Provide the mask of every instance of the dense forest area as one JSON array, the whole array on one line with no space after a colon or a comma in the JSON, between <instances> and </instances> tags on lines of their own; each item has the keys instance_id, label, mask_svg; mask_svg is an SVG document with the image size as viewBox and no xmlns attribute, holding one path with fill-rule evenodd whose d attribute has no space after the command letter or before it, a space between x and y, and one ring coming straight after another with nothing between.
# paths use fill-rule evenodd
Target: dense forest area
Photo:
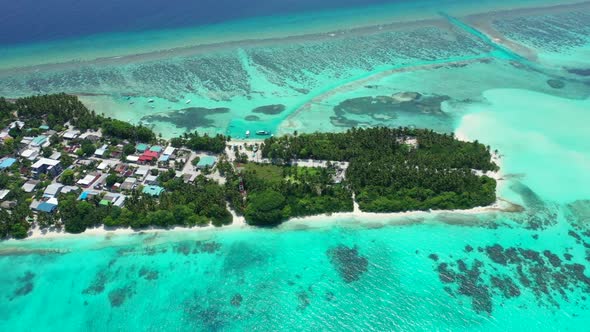
<instances>
[{"instance_id":1,"label":"dense forest area","mask_svg":"<svg viewBox=\"0 0 590 332\"><path fill-rule=\"evenodd\" d=\"M219 226L231 224L232 217L226 206L225 193L224 188L213 181L201 176L196 179L195 184L187 184L178 178L162 177L168 181L161 183L166 190L157 198L144 194L137 190L127 197L124 208L120 208L110 205L104 206L99 204L99 198L84 200L79 200L76 194L63 195L59 203L59 211L56 216L61 219L66 231L72 233L81 233L87 228L99 226L103 224L108 227L131 227L135 229L140 229L150 226L163 227L184 226L188 227L209 225L211 221L214 225Z\"/></svg>"},{"instance_id":2,"label":"dense forest area","mask_svg":"<svg viewBox=\"0 0 590 332\"><path fill-rule=\"evenodd\" d=\"M243 214L250 225L269 226L278 224L290 218L337 212L347 212L353 210L352 193L346 186L339 184L334 184L332 177L334 172L333 168L316 168L289 166L283 166L248 163L235 174L232 167L220 165L220 168L225 169L227 194L232 206L238 213ZM244 202L240 190L240 180L247 198Z\"/></svg>"},{"instance_id":3,"label":"dense forest area","mask_svg":"<svg viewBox=\"0 0 590 332\"><path fill-rule=\"evenodd\" d=\"M492 171L499 169L491 160L489 148L477 142L461 142L452 135L436 133L430 130L402 128L372 128L370 129L352 129L344 133L318 133L267 139L262 149L263 156L280 163L287 163L293 159L313 159L343 161L349 161L350 165L346 172L346 179L355 194L361 210L371 212L394 212L414 210L445 209L464 209L492 204L496 200L495 191L496 183L494 179L474 174L473 170Z\"/></svg>"},{"instance_id":4,"label":"dense forest area","mask_svg":"<svg viewBox=\"0 0 590 332\"><path fill-rule=\"evenodd\" d=\"M215 153L220 153L224 152L228 138L226 136L219 134L212 136L204 135L202 136L196 132L191 133L186 133L182 136L175 138L171 139L171 146L178 148L184 146L190 149L197 151L207 151Z\"/></svg>"}]
</instances>

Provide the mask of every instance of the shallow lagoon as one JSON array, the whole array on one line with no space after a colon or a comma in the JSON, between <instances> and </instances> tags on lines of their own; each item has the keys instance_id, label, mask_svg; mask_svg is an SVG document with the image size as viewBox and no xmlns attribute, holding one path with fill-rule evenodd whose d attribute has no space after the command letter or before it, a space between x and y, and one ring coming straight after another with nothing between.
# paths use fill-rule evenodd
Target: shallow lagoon
<instances>
[{"instance_id":1,"label":"shallow lagoon","mask_svg":"<svg viewBox=\"0 0 590 332\"><path fill-rule=\"evenodd\" d=\"M0 95L14 96L65 91L79 95L88 106L101 113L135 123L142 122L169 138L197 128L200 132L229 134L233 137L243 137L246 130L268 130L274 133L289 133L293 131L342 130L353 125L422 125L449 132L457 119L450 114L446 121L426 116L414 119L410 116L368 118L334 116L334 107L347 98L385 96L405 90L451 97L455 100L478 99L483 91L493 88L521 88L575 98L585 98L585 77L568 72L564 65L582 64L589 43L586 37L588 4L579 4L562 13L565 9L536 12L530 16L521 11L518 17L504 12L464 16L471 11L456 5L436 7L452 15L461 15L458 20L438 15L432 8L420 16L406 16L419 20L400 23L395 15L388 21L368 19L372 14L352 25L356 29L344 30L336 24L331 27L327 22L336 23L349 18L347 12L332 16L322 25L312 19L302 25L311 29L312 33L295 35L284 31L272 38L262 34L256 39L203 45L187 39L186 47L161 49L157 52L142 51L133 55L109 57L85 61L47 64L37 67L5 69L0 72ZM254 114L253 109L273 104L283 104L287 109L280 114ZM190 126L181 126L187 122L177 118L188 108L200 109L198 119ZM553 91L544 83L552 78L568 82L561 91ZM535 34L518 23L521 18L531 22L543 33ZM519 54L506 50L509 46L534 60L523 60ZM561 24L576 25L567 33L559 30ZM489 38L471 27L493 32ZM544 60L549 58L564 59L562 64ZM568 46L559 52L555 49L560 42ZM547 35L555 37L552 43L543 42ZM228 108L229 112L208 112L220 108ZM169 30L170 37L182 35Z\"/></svg>"}]
</instances>

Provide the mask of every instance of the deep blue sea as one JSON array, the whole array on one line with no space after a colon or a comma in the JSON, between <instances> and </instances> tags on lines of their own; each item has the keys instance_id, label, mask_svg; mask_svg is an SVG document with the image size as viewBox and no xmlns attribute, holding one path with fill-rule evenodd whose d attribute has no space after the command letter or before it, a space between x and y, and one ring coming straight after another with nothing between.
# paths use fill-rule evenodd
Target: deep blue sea
<instances>
[{"instance_id":1,"label":"deep blue sea","mask_svg":"<svg viewBox=\"0 0 590 332\"><path fill-rule=\"evenodd\" d=\"M254 0L247 1L237 0L177 0L173 1L151 0L98 1L94 0L55 0L49 1L22 0L18 1L2 1L0 13L0 44L26 43L70 38L102 33L138 31L213 24L233 20L261 16L285 15L294 13L387 3L400 2L389 0Z\"/></svg>"}]
</instances>

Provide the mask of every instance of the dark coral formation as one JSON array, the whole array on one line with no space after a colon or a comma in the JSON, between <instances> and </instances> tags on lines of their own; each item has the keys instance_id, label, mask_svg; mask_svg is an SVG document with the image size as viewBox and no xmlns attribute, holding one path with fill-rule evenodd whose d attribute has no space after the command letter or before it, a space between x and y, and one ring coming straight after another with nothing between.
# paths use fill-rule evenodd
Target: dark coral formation
<instances>
[{"instance_id":1,"label":"dark coral formation","mask_svg":"<svg viewBox=\"0 0 590 332\"><path fill-rule=\"evenodd\" d=\"M159 277L159 272L156 270L152 270L146 267L143 267L139 270L138 275L146 280L150 281L153 280L157 280Z\"/></svg>"},{"instance_id":2,"label":"dark coral formation","mask_svg":"<svg viewBox=\"0 0 590 332\"><path fill-rule=\"evenodd\" d=\"M297 293L298 305L298 310L304 310L310 305L310 301L309 296L306 291L301 291Z\"/></svg>"},{"instance_id":3,"label":"dark coral formation","mask_svg":"<svg viewBox=\"0 0 590 332\"><path fill-rule=\"evenodd\" d=\"M119 307L124 304L126 300L133 296L135 294L134 287L133 285L129 285L127 286L122 288L118 288L113 290L109 292L108 297L112 308L113 307Z\"/></svg>"},{"instance_id":4,"label":"dark coral formation","mask_svg":"<svg viewBox=\"0 0 590 332\"><path fill-rule=\"evenodd\" d=\"M336 298L334 293L330 291L327 291L325 294L325 300L331 302L329 301L333 301Z\"/></svg>"},{"instance_id":5,"label":"dark coral formation","mask_svg":"<svg viewBox=\"0 0 590 332\"><path fill-rule=\"evenodd\" d=\"M180 242L174 245L173 248L174 252L187 256L191 254L207 253L208 254L216 253L222 247L220 243L213 241L183 241L185 242Z\"/></svg>"},{"instance_id":6,"label":"dark coral formation","mask_svg":"<svg viewBox=\"0 0 590 332\"><path fill-rule=\"evenodd\" d=\"M173 124L178 128L183 128L190 132L196 128L215 127L215 123L214 120L209 119L208 116L227 113L231 110L227 108L215 108L193 107L166 112L149 115L142 117L141 120L148 123L159 122L168 122Z\"/></svg>"},{"instance_id":7,"label":"dark coral formation","mask_svg":"<svg viewBox=\"0 0 590 332\"><path fill-rule=\"evenodd\" d=\"M573 69L568 69L568 72L576 75L586 77L586 76L590 76L590 69L582 68L571 68Z\"/></svg>"},{"instance_id":8,"label":"dark coral formation","mask_svg":"<svg viewBox=\"0 0 590 332\"><path fill-rule=\"evenodd\" d=\"M108 277L106 273L106 271L100 271L95 277L91 285L89 285L84 291L83 289L83 294L97 295L103 292L108 281Z\"/></svg>"},{"instance_id":9,"label":"dark coral formation","mask_svg":"<svg viewBox=\"0 0 590 332\"><path fill-rule=\"evenodd\" d=\"M541 230L554 225L557 221L557 208L543 201L532 189L520 182L514 181L510 188L512 190L522 197L526 211L520 214L512 216L515 220L522 221L526 228L534 230Z\"/></svg>"},{"instance_id":10,"label":"dark coral formation","mask_svg":"<svg viewBox=\"0 0 590 332\"><path fill-rule=\"evenodd\" d=\"M466 263L468 257L449 262L442 262L435 264L441 283L449 285L444 288L452 296L463 295L472 299L472 307L476 312L490 314L493 310L493 302L496 297L503 299L510 299L520 296L523 289L531 290L540 305L559 307L558 297L568 301L572 291L578 289L585 293L590 293L590 277L587 276L585 266L578 263L569 263L574 257L570 254L563 254L565 261L557 254L548 250L538 251L531 249L510 247L506 248L499 244L496 244L465 253L470 254L485 253L489 261L473 259L471 267ZM502 266L505 273L500 273L497 266ZM575 238L580 235L569 234Z\"/></svg>"},{"instance_id":11,"label":"dark coral formation","mask_svg":"<svg viewBox=\"0 0 590 332\"><path fill-rule=\"evenodd\" d=\"M347 126L351 124L348 115L366 115L371 117L377 121L384 121L393 120L404 114L434 116L447 120L448 116L442 111L441 106L442 102L451 99L447 96L423 96L417 93L407 92L396 94L392 96L361 97L346 100L334 107L334 111L335 115L331 118L333 124L339 126Z\"/></svg>"},{"instance_id":12,"label":"dark coral formation","mask_svg":"<svg viewBox=\"0 0 590 332\"><path fill-rule=\"evenodd\" d=\"M199 252L200 253L208 253L210 254L218 252L221 248L223 246L219 243L214 241L197 241L195 244L195 248L193 249L193 253Z\"/></svg>"},{"instance_id":13,"label":"dark coral formation","mask_svg":"<svg viewBox=\"0 0 590 332\"><path fill-rule=\"evenodd\" d=\"M566 206L566 217L573 227L582 232L587 232L590 228L590 200L578 200L571 203ZM586 236L590 237L590 233Z\"/></svg>"},{"instance_id":14,"label":"dark coral formation","mask_svg":"<svg viewBox=\"0 0 590 332\"><path fill-rule=\"evenodd\" d=\"M24 296L32 292L34 288L34 284L33 281L35 277L34 273L30 271L26 271L25 274L17 279L17 287L13 292L12 296L10 298L11 301L16 298L19 297Z\"/></svg>"},{"instance_id":15,"label":"dark coral formation","mask_svg":"<svg viewBox=\"0 0 590 332\"><path fill-rule=\"evenodd\" d=\"M555 89L561 89L565 87L565 82L561 81L562 80L553 79L549 79L548 81L547 79L547 84L551 87Z\"/></svg>"},{"instance_id":16,"label":"dark coral formation","mask_svg":"<svg viewBox=\"0 0 590 332\"><path fill-rule=\"evenodd\" d=\"M244 118L247 121L259 121L260 119L261 118L255 115L249 115Z\"/></svg>"},{"instance_id":17,"label":"dark coral formation","mask_svg":"<svg viewBox=\"0 0 590 332\"><path fill-rule=\"evenodd\" d=\"M231 299L230 304L235 307L239 307L241 304L243 300L243 299L242 295L238 294L235 294Z\"/></svg>"},{"instance_id":18,"label":"dark coral formation","mask_svg":"<svg viewBox=\"0 0 590 332\"><path fill-rule=\"evenodd\" d=\"M272 105L267 105L258 107L252 110L253 113L257 113L269 115L277 115L285 111L286 107L285 105L279 104L276 104Z\"/></svg>"},{"instance_id":19,"label":"dark coral formation","mask_svg":"<svg viewBox=\"0 0 590 332\"><path fill-rule=\"evenodd\" d=\"M328 250L327 254L331 262L343 280L347 283L358 281L363 274L368 270L368 261L366 257L359 255L358 249L355 247L348 247L344 245L340 245Z\"/></svg>"}]
</instances>

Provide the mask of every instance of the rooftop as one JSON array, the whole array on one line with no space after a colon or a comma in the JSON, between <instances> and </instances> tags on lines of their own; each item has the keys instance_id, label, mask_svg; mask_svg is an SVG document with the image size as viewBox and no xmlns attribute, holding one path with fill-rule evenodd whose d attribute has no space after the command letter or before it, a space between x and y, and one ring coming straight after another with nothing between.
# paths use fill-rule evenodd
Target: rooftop
<instances>
[{"instance_id":1,"label":"rooftop","mask_svg":"<svg viewBox=\"0 0 590 332\"><path fill-rule=\"evenodd\" d=\"M95 180L97 176L95 175L86 175L84 178L77 181L77 184L81 185L86 186L90 185Z\"/></svg>"},{"instance_id":2,"label":"rooftop","mask_svg":"<svg viewBox=\"0 0 590 332\"><path fill-rule=\"evenodd\" d=\"M39 182L34 180L30 180L25 183L24 183L22 187L20 188L24 189L22 190L28 193L32 192L34 190L38 183Z\"/></svg>"},{"instance_id":3,"label":"rooftop","mask_svg":"<svg viewBox=\"0 0 590 332\"><path fill-rule=\"evenodd\" d=\"M11 190L5 189L4 190L0 190L0 200L4 200L6 196L7 196L10 191Z\"/></svg>"},{"instance_id":4,"label":"rooftop","mask_svg":"<svg viewBox=\"0 0 590 332\"><path fill-rule=\"evenodd\" d=\"M44 165L55 166L59 164L59 161L46 158L42 158L40 159L32 165L32 168L38 168Z\"/></svg>"},{"instance_id":5,"label":"rooftop","mask_svg":"<svg viewBox=\"0 0 590 332\"><path fill-rule=\"evenodd\" d=\"M175 148L171 146L168 146L163 152L164 155L171 155L175 152Z\"/></svg>"},{"instance_id":6,"label":"rooftop","mask_svg":"<svg viewBox=\"0 0 590 332\"><path fill-rule=\"evenodd\" d=\"M79 134L80 132L76 130L68 130L70 131L66 131L63 135L63 138L68 139L72 139L76 138Z\"/></svg>"},{"instance_id":7,"label":"rooftop","mask_svg":"<svg viewBox=\"0 0 590 332\"><path fill-rule=\"evenodd\" d=\"M0 163L0 169L5 169L11 167L16 161L16 159L14 158L7 158L3 160Z\"/></svg>"},{"instance_id":8,"label":"rooftop","mask_svg":"<svg viewBox=\"0 0 590 332\"><path fill-rule=\"evenodd\" d=\"M83 192L79 195L78 200L86 200L90 197L98 195L98 192L89 190Z\"/></svg>"},{"instance_id":9,"label":"rooftop","mask_svg":"<svg viewBox=\"0 0 590 332\"><path fill-rule=\"evenodd\" d=\"M162 187L153 185L148 185L150 186L145 186L142 191L142 193L147 194L151 196L159 196L165 190Z\"/></svg>"},{"instance_id":10,"label":"rooftop","mask_svg":"<svg viewBox=\"0 0 590 332\"><path fill-rule=\"evenodd\" d=\"M39 135L32 140L31 145L35 146L39 146L44 144L47 140L47 136L41 135Z\"/></svg>"},{"instance_id":11,"label":"rooftop","mask_svg":"<svg viewBox=\"0 0 590 332\"><path fill-rule=\"evenodd\" d=\"M136 145L136 150L140 152L143 152L147 150L148 149L148 145L143 143L140 143Z\"/></svg>"},{"instance_id":12,"label":"rooftop","mask_svg":"<svg viewBox=\"0 0 590 332\"><path fill-rule=\"evenodd\" d=\"M39 153L35 150L31 149L25 149L21 154L21 156L25 158L29 158L34 156Z\"/></svg>"},{"instance_id":13,"label":"rooftop","mask_svg":"<svg viewBox=\"0 0 590 332\"><path fill-rule=\"evenodd\" d=\"M39 204L36 208L39 211L49 213L53 212L57 207L57 204L50 203L48 200L47 202L43 202Z\"/></svg>"},{"instance_id":14,"label":"rooftop","mask_svg":"<svg viewBox=\"0 0 590 332\"><path fill-rule=\"evenodd\" d=\"M140 167L136 170L135 174L140 176L144 176L148 174L149 170L149 168L147 167Z\"/></svg>"},{"instance_id":15,"label":"rooftop","mask_svg":"<svg viewBox=\"0 0 590 332\"><path fill-rule=\"evenodd\" d=\"M159 153L163 150L161 146L153 145L155 146L153 146L148 150L150 151Z\"/></svg>"},{"instance_id":16,"label":"rooftop","mask_svg":"<svg viewBox=\"0 0 590 332\"><path fill-rule=\"evenodd\" d=\"M58 183L53 183L49 185L48 185L44 192L44 195L49 196L54 196L58 194L61 190L63 187L63 185Z\"/></svg>"},{"instance_id":17,"label":"rooftop","mask_svg":"<svg viewBox=\"0 0 590 332\"><path fill-rule=\"evenodd\" d=\"M206 155L208 156L201 156L199 161L197 165L198 168L211 167L216 163L217 159L216 157Z\"/></svg>"}]
</instances>

